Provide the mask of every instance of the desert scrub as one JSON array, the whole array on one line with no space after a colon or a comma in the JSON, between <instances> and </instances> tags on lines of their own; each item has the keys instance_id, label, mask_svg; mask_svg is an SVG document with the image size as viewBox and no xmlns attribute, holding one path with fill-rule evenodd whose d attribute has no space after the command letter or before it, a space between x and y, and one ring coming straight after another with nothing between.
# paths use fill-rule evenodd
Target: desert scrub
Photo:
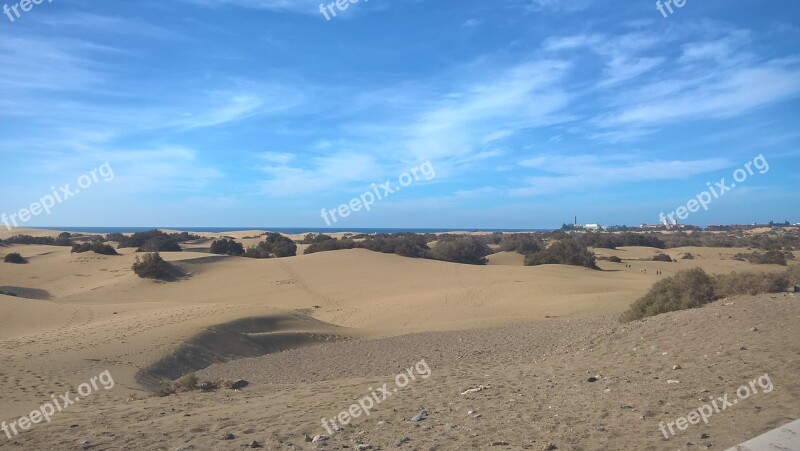
<instances>
[{"instance_id":1,"label":"desert scrub","mask_svg":"<svg viewBox=\"0 0 800 451\"><path fill-rule=\"evenodd\" d=\"M194 373L189 373L174 381L162 381L160 388L156 391L156 395L160 397L168 396L176 393L192 391L199 389L199 377Z\"/></svg>"},{"instance_id":2,"label":"desert scrub","mask_svg":"<svg viewBox=\"0 0 800 451\"><path fill-rule=\"evenodd\" d=\"M245 251L242 244L237 242L233 239L228 239L224 238L222 239L213 241L210 248L210 253L214 254L234 256L239 256L243 255Z\"/></svg>"},{"instance_id":3,"label":"desert scrub","mask_svg":"<svg viewBox=\"0 0 800 451\"><path fill-rule=\"evenodd\" d=\"M333 238L314 242L308 246L304 252L304 254L311 254L321 252L349 249L352 249L357 245L352 239L344 238L340 240Z\"/></svg>"},{"instance_id":4,"label":"desert scrub","mask_svg":"<svg viewBox=\"0 0 800 451\"><path fill-rule=\"evenodd\" d=\"M244 254L244 257L260 259L271 258L279 258L292 256L296 255L297 246L292 240L278 233L268 233L265 240L261 242L256 246L250 246Z\"/></svg>"},{"instance_id":5,"label":"desert scrub","mask_svg":"<svg viewBox=\"0 0 800 451\"><path fill-rule=\"evenodd\" d=\"M74 253L82 253L86 252L91 251L98 254L105 255L119 255L113 247L109 245L98 242L85 242L85 243L73 245L71 252Z\"/></svg>"},{"instance_id":6,"label":"desert scrub","mask_svg":"<svg viewBox=\"0 0 800 451\"><path fill-rule=\"evenodd\" d=\"M714 277L714 281L715 291L718 296L727 297L741 295L753 295L765 293L776 293L785 291L790 284L788 270L787 272L771 273L755 273L751 272L739 273L734 272L729 274L718 275Z\"/></svg>"},{"instance_id":7,"label":"desert scrub","mask_svg":"<svg viewBox=\"0 0 800 451\"><path fill-rule=\"evenodd\" d=\"M672 262L672 258L668 255L663 253L659 253L652 258L653 261L668 262Z\"/></svg>"},{"instance_id":8,"label":"desert scrub","mask_svg":"<svg viewBox=\"0 0 800 451\"><path fill-rule=\"evenodd\" d=\"M492 254L492 250L486 244L476 237L470 236L454 236L443 240L439 240L429 253L430 258L437 260L465 264L482 265L486 263L486 256Z\"/></svg>"},{"instance_id":9,"label":"desert scrub","mask_svg":"<svg viewBox=\"0 0 800 451\"><path fill-rule=\"evenodd\" d=\"M525 257L525 266L534 266L548 264L559 264L581 266L597 270L595 254L590 251L575 238L570 237L554 243L541 251L530 254Z\"/></svg>"},{"instance_id":10,"label":"desert scrub","mask_svg":"<svg viewBox=\"0 0 800 451\"><path fill-rule=\"evenodd\" d=\"M27 260L18 253L9 253L11 254L7 254L4 258L4 263L21 264L26 264Z\"/></svg>"},{"instance_id":11,"label":"desert scrub","mask_svg":"<svg viewBox=\"0 0 800 451\"><path fill-rule=\"evenodd\" d=\"M645 296L634 302L628 311L622 315L621 321L628 322L672 311L699 307L720 298L741 295L752 295L785 292L790 286L800 283L800 265L795 265L782 272L760 273L749 272L718 275L711 277L699 268L680 271L675 275L657 282Z\"/></svg>"},{"instance_id":12,"label":"desert scrub","mask_svg":"<svg viewBox=\"0 0 800 451\"><path fill-rule=\"evenodd\" d=\"M135 263L132 266L133 271L141 278L157 279L166 279L169 275L170 265L164 261L158 252L145 254L141 259L137 255Z\"/></svg>"},{"instance_id":13,"label":"desert scrub","mask_svg":"<svg viewBox=\"0 0 800 451\"><path fill-rule=\"evenodd\" d=\"M783 266L787 265L786 257L784 253L778 250L773 250L763 253L756 252L744 254L746 253L737 254L734 258L736 260L748 261L749 263L758 264L775 264Z\"/></svg>"},{"instance_id":14,"label":"desert scrub","mask_svg":"<svg viewBox=\"0 0 800 451\"><path fill-rule=\"evenodd\" d=\"M503 235L498 250L508 252L516 252L525 255L537 252L545 248L545 246L538 235L531 233L521 233L517 234L513 234Z\"/></svg>"},{"instance_id":15,"label":"desert scrub","mask_svg":"<svg viewBox=\"0 0 800 451\"><path fill-rule=\"evenodd\" d=\"M622 261L622 259L617 256L608 256L606 257L598 257L597 260L613 262L614 263L621 263Z\"/></svg>"},{"instance_id":16,"label":"desert scrub","mask_svg":"<svg viewBox=\"0 0 800 451\"><path fill-rule=\"evenodd\" d=\"M647 294L632 304L630 308L621 318L624 323L668 312L698 307L711 302L717 298L715 292L714 281L706 272L699 268L680 271L675 275L656 282Z\"/></svg>"}]
</instances>

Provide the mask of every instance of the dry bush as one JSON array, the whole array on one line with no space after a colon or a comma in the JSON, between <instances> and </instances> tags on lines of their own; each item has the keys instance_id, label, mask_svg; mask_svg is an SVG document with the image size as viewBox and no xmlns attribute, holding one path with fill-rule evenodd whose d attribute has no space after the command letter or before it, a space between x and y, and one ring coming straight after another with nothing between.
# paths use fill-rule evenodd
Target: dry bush
<instances>
[{"instance_id":1,"label":"dry bush","mask_svg":"<svg viewBox=\"0 0 800 451\"><path fill-rule=\"evenodd\" d=\"M443 261L466 264L481 265L486 263L486 256L492 254L492 250L484 242L477 238L472 236L460 236L457 237L439 241L431 250L429 254L432 259Z\"/></svg>"},{"instance_id":2,"label":"dry bush","mask_svg":"<svg viewBox=\"0 0 800 451\"><path fill-rule=\"evenodd\" d=\"M653 261L668 262L672 262L672 258L668 255L663 253L659 253L652 258Z\"/></svg>"},{"instance_id":3,"label":"dry bush","mask_svg":"<svg viewBox=\"0 0 800 451\"><path fill-rule=\"evenodd\" d=\"M159 279L166 279L169 277L170 265L164 261L158 252L145 254L141 259L137 255L135 263L132 266L133 271L141 278Z\"/></svg>"},{"instance_id":4,"label":"dry bush","mask_svg":"<svg viewBox=\"0 0 800 451\"><path fill-rule=\"evenodd\" d=\"M4 263L21 264L26 264L27 260L18 253L9 253L11 254L7 254L4 258Z\"/></svg>"},{"instance_id":5,"label":"dry bush","mask_svg":"<svg viewBox=\"0 0 800 451\"><path fill-rule=\"evenodd\" d=\"M594 254L572 237L568 237L552 244L545 249L535 253L527 255L525 259L525 266L532 266L550 264L563 264L568 265L581 266L593 269L597 269L596 262L596 258Z\"/></svg>"},{"instance_id":6,"label":"dry bush","mask_svg":"<svg viewBox=\"0 0 800 451\"><path fill-rule=\"evenodd\" d=\"M667 312L699 307L716 299L713 279L699 267L681 271L674 275L656 282L647 294L635 302L621 319L624 323Z\"/></svg>"},{"instance_id":7,"label":"dry bush","mask_svg":"<svg viewBox=\"0 0 800 451\"><path fill-rule=\"evenodd\" d=\"M609 256L607 257L598 257L597 260L603 261L607 261L615 263L622 263L622 259L617 256Z\"/></svg>"},{"instance_id":8,"label":"dry bush","mask_svg":"<svg viewBox=\"0 0 800 451\"><path fill-rule=\"evenodd\" d=\"M715 291L718 296L727 297L741 295L753 295L765 293L776 293L785 291L790 284L787 272L775 273L755 273L751 272L739 273L734 272L729 274L718 275L714 277Z\"/></svg>"}]
</instances>

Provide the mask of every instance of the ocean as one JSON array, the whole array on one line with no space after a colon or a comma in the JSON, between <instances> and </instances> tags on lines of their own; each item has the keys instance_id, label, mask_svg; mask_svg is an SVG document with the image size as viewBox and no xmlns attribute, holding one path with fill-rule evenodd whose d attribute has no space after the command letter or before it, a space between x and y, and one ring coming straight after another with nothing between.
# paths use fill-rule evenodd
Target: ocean
<instances>
[{"instance_id":1,"label":"ocean","mask_svg":"<svg viewBox=\"0 0 800 451\"><path fill-rule=\"evenodd\" d=\"M507 229L443 228L329 228L307 227L192 227L169 226L135 227L72 227L50 226L48 227L33 227L31 228L72 232L105 234L112 233L133 233L156 229L165 229L203 233L221 233L248 230L259 230L291 234L310 233L328 233L347 232L371 234L376 233L399 233L403 232L422 233L441 233L453 231L486 232L548 232L554 229Z\"/></svg>"}]
</instances>

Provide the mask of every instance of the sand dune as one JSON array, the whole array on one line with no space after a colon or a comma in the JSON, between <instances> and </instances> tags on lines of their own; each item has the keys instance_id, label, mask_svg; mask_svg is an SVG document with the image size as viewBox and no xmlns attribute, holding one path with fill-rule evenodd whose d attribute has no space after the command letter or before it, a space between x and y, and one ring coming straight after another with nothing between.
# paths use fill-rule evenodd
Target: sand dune
<instances>
[{"instance_id":1,"label":"sand dune","mask_svg":"<svg viewBox=\"0 0 800 451\"><path fill-rule=\"evenodd\" d=\"M481 374L491 374L509 388L527 378L544 383L534 363L557 356L564 361L546 371L563 375L583 371L575 346L597 339L616 347L613 337L604 337L602 331L614 327L615 318L658 279L656 269L668 274L698 265L712 272L780 269L730 260L740 249L692 248L667 250L675 258L690 251L696 258L672 263L646 261L661 250L640 247L598 251L599 255L619 255L626 263L600 262L601 271L555 265L523 267L521 254L497 253L486 267L407 258L357 249L265 260L203 254L209 239L185 244L187 251L161 254L186 276L174 282L143 281L130 270L137 254L131 249L120 249L121 255L71 254L69 248L53 246L8 246L0 253L19 252L29 259L28 265L0 265L0 291L18 296L0 295L0 399L0 418L14 418L37 407L53 393L72 389L105 369L111 371L117 383L115 390L97 396L96 411L78 408L60 421L104 425L126 437L145 426L161 431L172 450L181 441L199 440L199 449L214 449L207 434L177 436L155 424L146 410L163 408L176 400L147 400L129 407L125 399L146 397L162 377L174 377L211 365L209 377L245 377L261 383L299 384L255 396L294 406L288 416L248 394L243 399L270 412L266 416L243 416L243 424L265 420L287 425L268 429L271 438L261 435L260 441L284 436L297 443L297 431L309 431L309 412L327 411L342 403L341 393L356 393L367 378L392 373L403 358L430 357L447 382L435 390L410 397L411 405L449 408L446 399ZM241 413L238 402L219 394L181 395L179 411L191 410L198 420L181 420L187 427L217 433L206 421ZM24 437L26 446L77 444L56 425L41 426ZM141 448L98 437L98 432L78 434L105 449L167 449L165 443L140 441ZM588 367L600 368L617 354L605 354L602 360L581 353ZM666 334L678 341L689 330L683 326ZM395 417L390 434L407 434ZM255 436L256 426L247 426L236 435ZM58 232L32 230L16 232L53 236ZM230 233L240 240L263 232ZM487 438L482 434L466 443L476 446ZM489 429L502 432L509 425L493 424ZM618 368L631 368L632 362L620 362ZM790 333L797 325L791 321L785 328ZM363 361L376 355L374 363ZM462 429L457 435L473 434Z\"/></svg>"},{"instance_id":2,"label":"sand dune","mask_svg":"<svg viewBox=\"0 0 800 451\"><path fill-rule=\"evenodd\" d=\"M241 391L193 392L166 398L114 400L102 393L16 440L24 448L73 447L84 441L101 449L176 449L190 444L195 449L229 449L257 441L266 449L318 449L317 444L305 443L304 435L325 434L320 418L333 416L385 382L394 383L393 376L423 357L431 367L431 378L411 383L331 437L327 450L369 444L375 449L392 449L406 436L409 449L545 449L554 444L558 449L683 449L688 442L699 448L723 449L798 418L800 402L796 335L800 328L800 307L795 296L763 296L713 304L702 309L671 313L621 328L612 318L558 319L495 329L430 333L384 339L348 341L282 353L210 368L209 377L245 377L254 382ZM738 387L767 374L774 388L769 393L762 390L702 423L665 440L658 422L669 422L724 394L734 396ZM482 385L490 387L478 393L461 395L466 389ZM419 423L410 420L423 410L429 414ZM221 439L224 433L234 434L231 443Z\"/></svg>"}]
</instances>

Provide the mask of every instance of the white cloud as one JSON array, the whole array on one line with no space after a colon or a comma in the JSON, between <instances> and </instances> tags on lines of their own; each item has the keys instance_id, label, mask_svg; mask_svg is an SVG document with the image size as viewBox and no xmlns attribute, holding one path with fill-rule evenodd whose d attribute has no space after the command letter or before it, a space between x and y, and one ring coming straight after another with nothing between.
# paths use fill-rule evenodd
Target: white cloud
<instances>
[{"instance_id":1,"label":"white cloud","mask_svg":"<svg viewBox=\"0 0 800 451\"><path fill-rule=\"evenodd\" d=\"M560 121L559 113L567 106L569 95L557 86L559 79L568 68L568 64L555 60L547 60L518 65L495 74L482 83L474 83L438 102L418 116L418 120L408 128L407 151L421 160L460 157L479 151L481 142L488 143L532 127L552 124Z\"/></svg>"},{"instance_id":2,"label":"white cloud","mask_svg":"<svg viewBox=\"0 0 800 451\"><path fill-rule=\"evenodd\" d=\"M557 156L543 155L521 161L519 166L540 171L544 174L526 178L524 185L512 189L508 192L513 196L528 196L562 192L584 192L607 186L650 181L670 181L684 179L698 175L730 167L733 162L719 158L700 160L654 160L638 161L627 155L607 155L603 156L583 154L570 156L561 155Z\"/></svg>"},{"instance_id":3,"label":"white cloud","mask_svg":"<svg viewBox=\"0 0 800 451\"><path fill-rule=\"evenodd\" d=\"M267 162L256 168L268 177L261 185L262 193L267 196L293 198L313 194L320 194L331 190L344 191L367 185L371 182L381 183L384 170L372 155L361 154L350 151L341 151L336 153L313 157L270 152L263 155Z\"/></svg>"}]
</instances>

